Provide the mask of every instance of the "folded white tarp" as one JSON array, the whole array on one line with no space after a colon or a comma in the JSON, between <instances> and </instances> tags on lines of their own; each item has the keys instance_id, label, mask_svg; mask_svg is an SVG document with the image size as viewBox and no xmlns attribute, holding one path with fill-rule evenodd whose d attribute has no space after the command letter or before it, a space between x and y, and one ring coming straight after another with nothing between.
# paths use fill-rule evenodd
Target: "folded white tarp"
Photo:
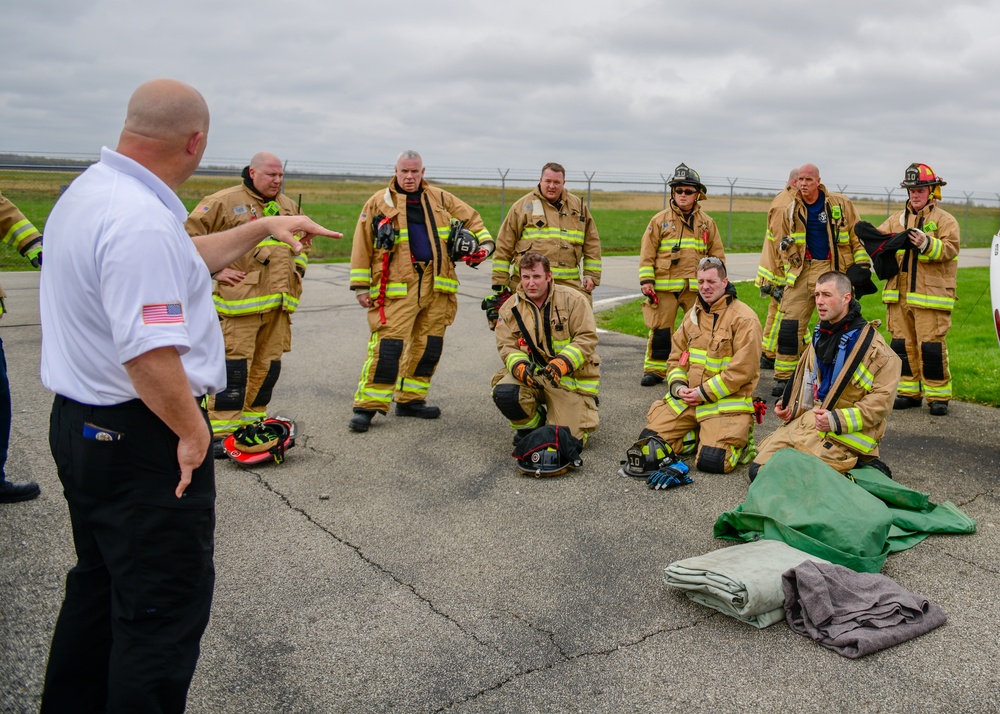
<instances>
[{"instance_id":1,"label":"folded white tarp","mask_svg":"<svg viewBox=\"0 0 1000 714\"><path fill-rule=\"evenodd\" d=\"M667 566L663 579L667 585L685 590L688 597L694 601L759 628L763 628L785 619L784 603L785 597L782 587L782 574L808 560L824 563L828 562L776 540L761 540L716 550L707 554L676 561Z\"/></svg>"}]
</instances>

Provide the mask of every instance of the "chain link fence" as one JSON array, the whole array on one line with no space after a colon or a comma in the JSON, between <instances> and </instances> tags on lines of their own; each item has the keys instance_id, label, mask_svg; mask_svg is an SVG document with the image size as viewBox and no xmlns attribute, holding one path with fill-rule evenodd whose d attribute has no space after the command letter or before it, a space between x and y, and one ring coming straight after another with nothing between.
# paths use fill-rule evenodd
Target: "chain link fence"
<instances>
[{"instance_id":1,"label":"chain link fence","mask_svg":"<svg viewBox=\"0 0 1000 714\"><path fill-rule=\"evenodd\" d=\"M318 205L342 204L345 214L353 210L384 183L393 175L393 164L360 164L299 161L285 162L287 193L309 210ZM0 191L41 229L61 191L94 160L97 156L27 157L0 154ZM426 178L434 183L467 187L477 198L477 206L490 204L488 222L501 220L509 206L538 182L538 169L428 166ZM595 171L567 171L567 187L597 209L611 205L609 197L627 194L644 197L641 210L651 213L667 206L672 169L657 174ZM746 177L701 176L709 191L708 209L716 220L728 246L732 244L734 214L766 211L772 197L785 186L783 181ZM1000 228L1000 193L964 191L950 186L944 188L942 206L961 222L963 245L988 246L991 238ZM240 181L240 172L246 160L214 159L203 161L202 168L177 191L190 209L203 196ZM827 183L828 189L846 194L858 204L859 213L874 221L904 207L907 192L897 186L890 187ZM0 269L23 269L31 266L6 244L0 246ZM343 225L348 216L327 212ZM760 236L765 228L761 217Z\"/></svg>"}]
</instances>

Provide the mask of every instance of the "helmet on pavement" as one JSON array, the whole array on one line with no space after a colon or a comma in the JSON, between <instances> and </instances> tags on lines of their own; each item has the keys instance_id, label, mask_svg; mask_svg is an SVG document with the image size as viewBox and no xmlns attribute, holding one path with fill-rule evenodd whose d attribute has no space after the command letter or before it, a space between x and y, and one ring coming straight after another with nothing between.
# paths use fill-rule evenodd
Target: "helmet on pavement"
<instances>
[{"instance_id":1,"label":"helmet on pavement","mask_svg":"<svg viewBox=\"0 0 1000 714\"><path fill-rule=\"evenodd\" d=\"M582 465L580 454L584 443L572 435L568 427L555 425L543 425L529 433L519 440L512 455L517 461L517 467L523 474L538 477L559 475Z\"/></svg>"},{"instance_id":2,"label":"helmet on pavement","mask_svg":"<svg viewBox=\"0 0 1000 714\"><path fill-rule=\"evenodd\" d=\"M651 474L679 461L674 454L672 448L668 445L658 436L653 434L643 436L626 450L626 459L622 464L622 474L638 478L648 478Z\"/></svg>"},{"instance_id":3,"label":"helmet on pavement","mask_svg":"<svg viewBox=\"0 0 1000 714\"><path fill-rule=\"evenodd\" d=\"M295 445L295 438L297 434L297 428L294 421L281 417L273 417L240 427L224 439L223 443L227 456L238 464L245 466L272 461L282 464L286 451Z\"/></svg>"},{"instance_id":4,"label":"helmet on pavement","mask_svg":"<svg viewBox=\"0 0 1000 714\"><path fill-rule=\"evenodd\" d=\"M900 187L907 189L925 187L932 187L931 196L936 200L940 200L941 196L940 187L946 185L946 182L937 175L928 165L921 163L913 163L907 167L904 173L904 180L900 183Z\"/></svg>"}]
</instances>

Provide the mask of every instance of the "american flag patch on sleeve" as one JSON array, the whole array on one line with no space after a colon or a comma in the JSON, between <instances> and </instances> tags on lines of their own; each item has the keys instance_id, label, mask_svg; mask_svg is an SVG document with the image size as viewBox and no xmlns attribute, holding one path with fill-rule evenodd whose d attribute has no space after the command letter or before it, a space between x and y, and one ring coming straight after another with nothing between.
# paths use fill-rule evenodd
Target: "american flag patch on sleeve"
<instances>
[{"instance_id":1,"label":"american flag patch on sleeve","mask_svg":"<svg viewBox=\"0 0 1000 714\"><path fill-rule=\"evenodd\" d=\"M158 304L142 305L142 319L144 324L163 324L184 323L184 317L181 303L162 303Z\"/></svg>"}]
</instances>

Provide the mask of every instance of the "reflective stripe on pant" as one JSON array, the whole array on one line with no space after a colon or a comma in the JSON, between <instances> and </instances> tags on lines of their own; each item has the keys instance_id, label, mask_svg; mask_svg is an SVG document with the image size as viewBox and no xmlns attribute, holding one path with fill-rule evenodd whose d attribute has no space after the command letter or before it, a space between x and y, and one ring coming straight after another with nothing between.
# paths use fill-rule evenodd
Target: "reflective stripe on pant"
<instances>
[{"instance_id":1,"label":"reflective stripe on pant","mask_svg":"<svg viewBox=\"0 0 1000 714\"><path fill-rule=\"evenodd\" d=\"M928 402L949 402L952 396L952 385L945 337L951 326L951 312L915 307L907 303L905 294L900 294L899 302L887 304L887 326L892 336L893 350L898 352L901 344L905 345L905 357L903 370L898 389L898 395L914 398L926 397Z\"/></svg>"},{"instance_id":2,"label":"reflective stripe on pant","mask_svg":"<svg viewBox=\"0 0 1000 714\"><path fill-rule=\"evenodd\" d=\"M815 260L806 263L794 284L785 288L779 311L774 321L778 322L774 375L775 380L786 380L791 377L799 357L804 350L809 324L815 310L815 284L818 277L831 269L831 262Z\"/></svg>"},{"instance_id":3,"label":"reflective stripe on pant","mask_svg":"<svg viewBox=\"0 0 1000 714\"><path fill-rule=\"evenodd\" d=\"M763 354L769 359L774 360L776 356L777 339L778 329L780 322L776 318L780 302L768 296L768 308L766 320L763 327L762 350Z\"/></svg>"},{"instance_id":4,"label":"reflective stripe on pant","mask_svg":"<svg viewBox=\"0 0 1000 714\"><path fill-rule=\"evenodd\" d=\"M762 465L779 450L785 448L792 448L817 457L841 473L845 473L856 465L859 454L834 440L826 438L815 428L815 414L809 410L792 421L781 425L758 445L758 453L752 462ZM878 455L876 450L872 455Z\"/></svg>"},{"instance_id":5,"label":"reflective stripe on pant","mask_svg":"<svg viewBox=\"0 0 1000 714\"><path fill-rule=\"evenodd\" d=\"M504 369L493 376L492 384L496 401L505 388L508 388L506 398L513 402L513 388L517 388L516 400L525 417L518 420L509 405L505 414L514 429L534 428L544 423L568 427L574 436L586 442L586 435L597 429L599 420L595 397L549 386L543 389L532 389L522 384ZM542 419L539 408L542 403L546 408L546 418ZM504 411L504 406L498 402L497 407Z\"/></svg>"},{"instance_id":6,"label":"reflective stripe on pant","mask_svg":"<svg viewBox=\"0 0 1000 714\"><path fill-rule=\"evenodd\" d=\"M241 425L257 420L265 413L280 366L281 355L291 349L291 316L287 312L275 310L269 312L230 317L222 317L220 321L225 342L228 380L234 379L234 370L228 368L232 362L245 359L245 386L243 390L243 403L238 407L234 404L218 405L226 407L217 410L216 400L223 401L222 394L209 397L207 407L214 437L219 438L228 435ZM237 391L236 385L227 384L226 392ZM258 396L267 400L258 404ZM262 386L266 386L266 391L261 393Z\"/></svg>"},{"instance_id":7,"label":"reflective stripe on pant","mask_svg":"<svg viewBox=\"0 0 1000 714\"><path fill-rule=\"evenodd\" d=\"M666 377L666 368L671 346L668 339L666 346L658 344L657 338L662 336L662 331L668 330L672 335L676 325L678 312L684 313L693 307L698 293L688 289L678 292L657 292L658 303L654 305L647 299L642 302L642 308L645 325L651 330L648 338L643 370L643 374L652 374L662 377Z\"/></svg>"},{"instance_id":8,"label":"reflective stripe on pant","mask_svg":"<svg viewBox=\"0 0 1000 714\"><path fill-rule=\"evenodd\" d=\"M686 407L678 414L676 410L683 404L669 398L654 403L648 411L646 429L654 431L677 453L690 453L685 451L686 437L693 430L697 435L697 453L696 462L700 469L706 461L712 461L705 449L716 449L721 451L718 460L721 472L730 473L739 463L744 463L751 458L747 449L752 434L753 414L737 412L708 418L697 421L694 407Z\"/></svg>"},{"instance_id":9,"label":"reflective stripe on pant","mask_svg":"<svg viewBox=\"0 0 1000 714\"><path fill-rule=\"evenodd\" d=\"M353 408L374 410L386 413L393 398L398 403L424 401L443 350L443 341L446 329L454 320L457 310L456 295L433 291L433 270L425 269L422 276L407 286L407 296L386 301L384 310L386 322L381 324L379 308L375 306L368 311L369 328L373 331L368 346L368 352L354 398Z\"/></svg>"}]
</instances>

